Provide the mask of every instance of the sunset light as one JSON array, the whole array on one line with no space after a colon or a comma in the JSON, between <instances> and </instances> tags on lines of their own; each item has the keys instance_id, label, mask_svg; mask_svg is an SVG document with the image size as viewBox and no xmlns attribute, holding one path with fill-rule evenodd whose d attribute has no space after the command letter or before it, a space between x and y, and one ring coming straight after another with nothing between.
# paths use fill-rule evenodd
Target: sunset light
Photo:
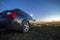
<instances>
[{"instance_id":1,"label":"sunset light","mask_svg":"<svg viewBox=\"0 0 60 40\"><path fill-rule=\"evenodd\" d=\"M59 21L60 19L60 17L58 16L54 16L49 18L46 20L53 21L54 20L55 21Z\"/></svg>"}]
</instances>

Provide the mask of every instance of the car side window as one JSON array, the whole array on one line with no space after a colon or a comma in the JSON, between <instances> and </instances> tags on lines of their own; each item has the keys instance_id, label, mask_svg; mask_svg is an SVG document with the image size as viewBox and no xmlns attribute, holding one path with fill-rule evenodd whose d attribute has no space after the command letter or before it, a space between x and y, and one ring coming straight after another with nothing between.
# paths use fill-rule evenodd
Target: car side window
<instances>
[{"instance_id":1,"label":"car side window","mask_svg":"<svg viewBox=\"0 0 60 40\"><path fill-rule=\"evenodd\" d=\"M22 14L18 13L17 14L18 19L24 18L24 16Z\"/></svg>"},{"instance_id":2,"label":"car side window","mask_svg":"<svg viewBox=\"0 0 60 40\"><path fill-rule=\"evenodd\" d=\"M19 17L19 13L17 13L17 17Z\"/></svg>"},{"instance_id":3,"label":"car side window","mask_svg":"<svg viewBox=\"0 0 60 40\"><path fill-rule=\"evenodd\" d=\"M23 18L27 18L25 16L20 13L20 16Z\"/></svg>"}]
</instances>

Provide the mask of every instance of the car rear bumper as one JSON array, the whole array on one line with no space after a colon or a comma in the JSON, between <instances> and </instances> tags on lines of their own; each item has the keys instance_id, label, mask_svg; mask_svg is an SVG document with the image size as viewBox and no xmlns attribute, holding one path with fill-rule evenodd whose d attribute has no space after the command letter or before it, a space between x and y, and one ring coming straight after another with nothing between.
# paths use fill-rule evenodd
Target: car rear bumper
<instances>
[{"instance_id":1,"label":"car rear bumper","mask_svg":"<svg viewBox=\"0 0 60 40\"><path fill-rule=\"evenodd\" d=\"M13 19L6 19L8 20L4 19L4 22L1 18L0 23L0 29L3 28L7 28L5 29L12 30L10 29L14 30L19 28L20 26L20 24Z\"/></svg>"},{"instance_id":2,"label":"car rear bumper","mask_svg":"<svg viewBox=\"0 0 60 40\"><path fill-rule=\"evenodd\" d=\"M8 18L4 19L0 19L0 28L3 27L11 26L9 25L11 24L13 20L11 19L6 19Z\"/></svg>"},{"instance_id":3,"label":"car rear bumper","mask_svg":"<svg viewBox=\"0 0 60 40\"><path fill-rule=\"evenodd\" d=\"M0 23L7 23L12 21L12 19L10 19L4 18L5 19L1 18L3 19L0 19Z\"/></svg>"}]
</instances>

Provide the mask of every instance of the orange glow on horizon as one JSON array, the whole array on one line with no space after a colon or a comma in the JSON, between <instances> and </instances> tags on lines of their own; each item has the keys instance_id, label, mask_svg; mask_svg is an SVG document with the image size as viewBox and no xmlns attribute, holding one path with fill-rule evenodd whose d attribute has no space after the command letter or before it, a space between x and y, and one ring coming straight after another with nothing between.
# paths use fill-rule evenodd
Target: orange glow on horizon
<instances>
[{"instance_id":1,"label":"orange glow on horizon","mask_svg":"<svg viewBox=\"0 0 60 40\"><path fill-rule=\"evenodd\" d=\"M35 22L60 22L60 20L38 20Z\"/></svg>"}]
</instances>

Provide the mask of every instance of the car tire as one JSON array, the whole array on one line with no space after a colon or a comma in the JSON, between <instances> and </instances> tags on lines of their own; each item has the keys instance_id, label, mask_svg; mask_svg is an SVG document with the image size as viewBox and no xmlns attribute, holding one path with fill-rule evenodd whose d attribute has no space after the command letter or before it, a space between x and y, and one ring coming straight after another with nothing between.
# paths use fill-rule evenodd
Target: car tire
<instances>
[{"instance_id":1,"label":"car tire","mask_svg":"<svg viewBox=\"0 0 60 40\"><path fill-rule=\"evenodd\" d=\"M20 31L23 33L29 32L30 28L30 26L29 21L26 21L26 20L22 22L22 26L20 27Z\"/></svg>"}]
</instances>

